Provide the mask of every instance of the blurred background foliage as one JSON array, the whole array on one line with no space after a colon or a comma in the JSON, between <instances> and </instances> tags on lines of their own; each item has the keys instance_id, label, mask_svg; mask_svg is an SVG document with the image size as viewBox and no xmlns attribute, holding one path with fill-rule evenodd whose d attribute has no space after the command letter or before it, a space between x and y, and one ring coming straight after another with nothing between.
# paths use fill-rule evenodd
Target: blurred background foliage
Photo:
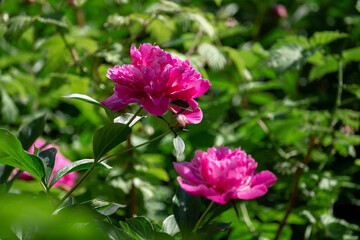
<instances>
[{"instance_id":1,"label":"blurred background foliage","mask_svg":"<svg viewBox=\"0 0 360 240\"><path fill-rule=\"evenodd\" d=\"M130 63L129 46L147 42L153 43L182 59L188 59L212 85L211 89L198 100L205 116L201 124L185 126L188 131L180 134L186 144L185 152L177 159L189 161L197 149L205 150L213 146L240 147L259 161L258 170L269 169L278 177L278 181L263 198L240 202L239 208L246 217L239 220L231 208L218 218L225 222L232 222L229 230L219 235L216 239L274 239L289 204L291 209L279 239L358 239L360 230L360 159L358 155L360 142L359 128L360 112L360 2L353 0L332 1L328 0L239 1L217 0L173 1L107 0L103 1L69 0L2 0L0 7L0 127L16 132L22 125L43 114L47 115L43 138L56 142L64 156L73 161L92 157L91 141L94 130L108 122L104 110L83 102L61 97L73 93L85 94L99 101L105 99L112 94L113 82L105 77L108 67ZM177 184L172 162L177 160L172 143L173 136L169 135L160 140L126 154L120 155L108 162L113 168L109 170L97 169L74 194L74 202L80 203L93 199L126 204L126 208L120 208L110 217L114 225L131 216L145 216L158 227L171 212L171 200ZM116 148L112 153L131 145L137 145L166 131L167 125L157 118L149 115L134 127L128 142ZM17 180L10 191L13 195L36 196L41 189L38 183ZM12 216L6 209L19 210L16 204L1 204L2 219ZM138 107L134 103L121 111L134 113ZM52 190L55 198L65 195L62 190ZM296 195L292 184L297 178L299 182ZM33 208L41 208L38 202ZM64 219L68 219L68 213L64 213Z\"/></svg>"}]
</instances>

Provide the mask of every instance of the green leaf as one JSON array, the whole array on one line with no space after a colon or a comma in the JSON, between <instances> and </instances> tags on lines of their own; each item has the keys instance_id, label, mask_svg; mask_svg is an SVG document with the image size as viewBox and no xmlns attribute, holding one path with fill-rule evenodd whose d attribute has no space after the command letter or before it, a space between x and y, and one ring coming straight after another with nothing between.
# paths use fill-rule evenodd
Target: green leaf
<instances>
[{"instance_id":1,"label":"green leaf","mask_svg":"<svg viewBox=\"0 0 360 240\"><path fill-rule=\"evenodd\" d=\"M225 57L219 49L215 46L211 44L207 43L203 43L199 45L197 50L199 54L205 58L210 68L211 68L215 70L220 70L224 68L226 64L226 59Z\"/></svg>"},{"instance_id":2,"label":"green leaf","mask_svg":"<svg viewBox=\"0 0 360 240\"><path fill-rule=\"evenodd\" d=\"M45 115L39 116L41 117L36 118L23 127L21 129L19 133L18 138L20 141L22 145L24 150L29 150L36 140L42 133L44 129L45 123Z\"/></svg>"},{"instance_id":3,"label":"green leaf","mask_svg":"<svg viewBox=\"0 0 360 240\"><path fill-rule=\"evenodd\" d=\"M332 56L327 56L325 60L324 64L316 66L313 67L310 72L309 79L311 81L318 79L329 73L335 72L338 71L338 61Z\"/></svg>"},{"instance_id":4,"label":"green leaf","mask_svg":"<svg viewBox=\"0 0 360 240\"><path fill-rule=\"evenodd\" d=\"M1 97L2 95L1 102L1 108L2 118L7 122L11 123L15 122L19 114L19 111L12 99L9 96L5 90L6 89L2 89L1 92Z\"/></svg>"},{"instance_id":5,"label":"green leaf","mask_svg":"<svg viewBox=\"0 0 360 240\"><path fill-rule=\"evenodd\" d=\"M356 62L360 61L360 47L355 47L357 48L353 48L345 50L342 52L342 56L345 61L345 62L356 61Z\"/></svg>"},{"instance_id":6,"label":"green leaf","mask_svg":"<svg viewBox=\"0 0 360 240\"><path fill-rule=\"evenodd\" d=\"M40 54L33 52L27 52L23 51L21 52L15 54L17 55L5 55L1 56L0 61L0 69L3 69L8 67L11 66L22 63L28 63L41 57L41 54Z\"/></svg>"},{"instance_id":7,"label":"green leaf","mask_svg":"<svg viewBox=\"0 0 360 240\"><path fill-rule=\"evenodd\" d=\"M216 222L205 226L200 229L199 228L199 233L205 233L209 235L215 235L221 232L228 230L231 224L231 223Z\"/></svg>"},{"instance_id":8,"label":"green leaf","mask_svg":"<svg viewBox=\"0 0 360 240\"><path fill-rule=\"evenodd\" d=\"M112 122L114 118L114 115L111 109L104 105L103 105L94 99L88 96L83 94L79 94L75 93L76 94L71 94L66 96L62 96L65 98L76 99L85 102L93 104L100 107L104 108L105 111L109 119Z\"/></svg>"},{"instance_id":9,"label":"green leaf","mask_svg":"<svg viewBox=\"0 0 360 240\"><path fill-rule=\"evenodd\" d=\"M101 214L108 216L115 213L119 208L123 208L127 206L126 205L122 205L117 203L109 202L99 199L94 199L90 201L85 203L86 204L87 204L92 208L99 212Z\"/></svg>"},{"instance_id":10,"label":"green leaf","mask_svg":"<svg viewBox=\"0 0 360 240\"><path fill-rule=\"evenodd\" d=\"M162 225L162 227L161 231L166 233L172 236L173 236L179 232L180 232L180 230L176 222L175 216L173 215L169 215L164 221Z\"/></svg>"},{"instance_id":11,"label":"green leaf","mask_svg":"<svg viewBox=\"0 0 360 240\"><path fill-rule=\"evenodd\" d=\"M179 158L181 154L183 154L185 150L185 144L181 137L177 135L175 138L174 136L173 143L176 153L176 157Z\"/></svg>"},{"instance_id":12,"label":"green leaf","mask_svg":"<svg viewBox=\"0 0 360 240\"><path fill-rule=\"evenodd\" d=\"M171 25L170 26L171 19L166 19L164 16L160 15L159 16L150 22L146 29L146 32L150 34L152 38L154 38L158 44L161 44L165 42L171 38L173 29Z\"/></svg>"},{"instance_id":13,"label":"green leaf","mask_svg":"<svg viewBox=\"0 0 360 240\"><path fill-rule=\"evenodd\" d=\"M28 153L24 151L22 146L19 140L9 131L4 129L0 129L0 163L1 163L15 167L27 172L33 176L39 181L44 177L44 166L42 160L36 156Z\"/></svg>"},{"instance_id":14,"label":"green leaf","mask_svg":"<svg viewBox=\"0 0 360 240\"><path fill-rule=\"evenodd\" d=\"M321 32L315 32L311 38L309 40L311 48L319 45L325 45L330 43L338 39L348 37L348 34L335 31L325 31Z\"/></svg>"},{"instance_id":15,"label":"green leaf","mask_svg":"<svg viewBox=\"0 0 360 240\"><path fill-rule=\"evenodd\" d=\"M128 135L130 135L132 131L130 127L124 124L116 123L111 123L109 124L104 126L96 131L93 137L93 152L95 157L95 161L97 161L106 153L121 143L127 140Z\"/></svg>"},{"instance_id":16,"label":"green leaf","mask_svg":"<svg viewBox=\"0 0 360 240\"><path fill-rule=\"evenodd\" d=\"M110 239L115 240L135 240L135 238L134 238L123 230L118 228L110 223L98 220L95 220L95 221L98 225L102 231L104 231Z\"/></svg>"},{"instance_id":17,"label":"green leaf","mask_svg":"<svg viewBox=\"0 0 360 240\"><path fill-rule=\"evenodd\" d=\"M128 113L126 113L114 119L114 123L117 123L126 124L133 118L134 114ZM143 118L146 118L146 116L136 116L133 121L129 124L129 127L131 127L137 123L137 122Z\"/></svg>"},{"instance_id":18,"label":"green leaf","mask_svg":"<svg viewBox=\"0 0 360 240\"><path fill-rule=\"evenodd\" d=\"M271 51L269 58L265 60L265 66L272 68L278 73L282 73L286 71L294 69L298 69L305 63L307 58L313 55L316 51L316 49L307 50L301 45L293 43L288 43L290 44L285 44Z\"/></svg>"},{"instance_id":19,"label":"green leaf","mask_svg":"<svg viewBox=\"0 0 360 240\"><path fill-rule=\"evenodd\" d=\"M40 16L36 18L37 21L46 24L50 25L55 25L59 27L66 28L67 28L67 26L63 21L62 23L61 19L63 15L61 12L57 12L55 13L49 14Z\"/></svg>"},{"instance_id":20,"label":"green leaf","mask_svg":"<svg viewBox=\"0 0 360 240\"><path fill-rule=\"evenodd\" d=\"M126 219L126 223L131 231L141 238L142 239L146 240L150 240L154 238L154 233L155 231L153 225L144 217L134 217L136 218L132 218Z\"/></svg>"},{"instance_id":21,"label":"green leaf","mask_svg":"<svg viewBox=\"0 0 360 240\"><path fill-rule=\"evenodd\" d=\"M183 100L173 100L170 104L181 108L185 110L189 110L191 111L190 105L188 104L189 103Z\"/></svg>"},{"instance_id":22,"label":"green leaf","mask_svg":"<svg viewBox=\"0 0 360 240\"><path fill-rule=\"evenodd\" d=\"M94 163L94 159L85 159L81 160L75 161L63 167L56 172L53 177L49 186L50 189L59 179L60 179L67 174L72 172L81 170L85 170L89 169L92 164ZM98 168L108 169L112 168L108 165L104 163L99 163L101 164L97 164L95 168Z\"/></svg>"},{"instance_id":23,"label":"green leaf","mask_svg":"<svg viewBox=\"0 0 360 240\"><path fill-rule=\"evenodd\" d=\"M49 148L39 153L39 157L43 160L45 173L45 184L48 184L49 181L53 171L55 164L55 160L57 152L57 149L55 148Z\"/></svg>"},{"instance_id":24,"label":"green leaf","mask_svg":"<svg viewBox=\"0 0 360 240\"><path fill-rule=\"evenodd\" d=\"M212 38L216 37L215 36L215 30L211 23L203 16L197 13L188 13L190 12L183 14L185 15L184 18L189 19L193 21L197 24L198 28L206 33Z\"/></svg>"},{"instance_id":25,"label":"green leaf","mask_svg":"<svg viewBox=\"0 0 360 240\"><path fill-rule=\"evenodd\" d=\"M20 16L11 17L7 24L8 29L5 35L7 38L12 37L12 38L16 38L20 37L25 30L33 20L33 18L29 16L23 15L18 15Z\"/></svg>"},{"instance_id":26,"label":"green leaf","mask_svg":"<svg viewBox=\"0 0 360 240\"><path fill-rule=\"evenodd\" d=\"M191 233L196 224L198 219L200 215L201 207L201 202L200 197L193 196L189 194L184 190L180 187L178 187L176 193L174 197L172 206L174 215L177 223L184 239L188 237Z\"/></svg>"}]
</instances>

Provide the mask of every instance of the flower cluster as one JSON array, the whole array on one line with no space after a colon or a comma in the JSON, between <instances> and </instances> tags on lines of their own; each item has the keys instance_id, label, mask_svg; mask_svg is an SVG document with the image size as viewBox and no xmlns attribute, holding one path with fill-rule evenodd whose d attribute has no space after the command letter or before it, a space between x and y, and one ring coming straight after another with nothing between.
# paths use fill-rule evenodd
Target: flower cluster
<instances>
[{"instance_id":1,"label":"flower cluster","mask_svg":"<svg viewBox=\"0 0 360 240\"><path fill-rule=\"evenodd\" d=\"M254 171L258 165L254 159L239 148L232 150L223 146L219 148L214 147L207 150L208 152L197 151L191 162L174 163L175 169L181 177L177 178L181 187L191 195L199 196L203 196L218 203L223 204L227 203L230 199L253 199L264 195L267 191L267 187L276 182L276 176L269 171L262 171L258 173Z\"/></svg>"},{"instance_id":2,"label":"flower cluster","mask_svg":"<svg viewBox=\"0 0 360 240\"><path fill-rule=\"evenodd\" d=\"M50 180L52 179L56 171L57 171L61 168L71 163L71 161L64 157L59 150L58 146L54 144L50 144L46 146L42 149L45 150L51 148L56 148L57 152L55 160L54 170ZM73 172L70 173L64 176L58 181L54 184L54 187L59 187L64 189L68 189L73 187L75 185L75 181L79 173ZM32 145L28 151L29 153L33 154L34 152L34 147L41 148L46 144L45 140L41 139L37 139L33 145ZM26 172L23 172L19 177L19 179L30 180L34 180L33 176Z\"/></svg>"},{"instance_id":3,"label":"flower cluster","mask_svg":"<svg viewBox=\"0 0 360 240\"><path fill-rule=\"evenodd\" d=\"M202 112L195 99L206 92L211 86L209 81L201 78L201 76L190 64L188 60L183 61L162 50L160 47L148 43L140 44L139 49L134 46L131 47L130 53L132 61L129 65L118 66L108 69L107 77L113 81L116 85L114 88L114 94L104 101L101 101L103 105L107 106L114 111L120 110L131 103L139 102L144 109L151 114L157 116L165 114L169 109L175 113L178 120L184 121L187 123L199 123L202 119ZM169 105L176 100L186 101L192 110L181 111L180 107Z\"/></svg>"}]
</instances>

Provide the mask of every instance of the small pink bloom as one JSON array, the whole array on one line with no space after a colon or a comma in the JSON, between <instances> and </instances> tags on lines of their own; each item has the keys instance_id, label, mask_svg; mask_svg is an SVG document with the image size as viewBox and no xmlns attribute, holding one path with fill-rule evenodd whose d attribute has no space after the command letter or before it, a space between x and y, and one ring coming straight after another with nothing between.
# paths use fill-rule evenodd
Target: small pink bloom
<instances>
[{"instance_id":1,"label":"small pink bloom","mask_svg":"<svg viewBox=\"0 0 360 240\"><path fill-rule=\"evenodd\" d=\"M165 114L168 111L170 103L175 100L182 100L191 103L197 97L205 93L211 86L208 80L202 79L200 74L191 66L188 60L183 61L162 50L160 47L146 43L140 45L138 50L135 46L131 47L130 53L132 60L130 65L116 66L112 68L108 69L107 77L111 79L116 85L114 88L114 94L101 103L115 111L119 110L131 103L139 102L144 109L151 114L158 116Z\"/></svg>"},{"instance_id":2,"label":"small pink bloom","mask_svg":"<svg viewBox=\"0 0 360 240\"><path fill-rule=\"evenodd\" d=\"M56 145L52 144L48 144L43 150L45 150L51 148L56 148L58 152L57 152L55 160L54 170L50 179L50 183L51 181L56 171L72 162L66 158L60 153L59 149ZM54 184L54 187L60 187L66 189L71 188L75 185L75 181L78 175L76 172L72 172L62 177L58 182ZM33 145L32 145L28 151L29 153L33 154L34 152L34 146L35 146L40 149L43 145L44 146L46 142L42 139L37 139ZM19 177L19 179L30 180L34 180L33 176L26 172L23 172Z\"/></svg>"},{"instance_id":3,"label":"small pink bloom","mask_svg":"<svg viewBox=\"0 0 360 240\"><path fill-rule=\"evenodd\" d=\"M208 149L208 152L197 151L191 162L186 162L174 163L175 169L181 177L177 178L181 187L190 194L196 196L203 196L217 203L224 204L233 199L253 199L262 196L267 192L267 188L277 180L274 174L269 171L262 171L258 173L254 171L258 165L254 159L239 148L233 150L222 146L219 148L214 147Z\"/></svg>"},{"instance_id":4,"label":"small pink bloom","mask_svg":"<svg viewBox=\"0 0 360 240\"><path fill-rule=\"evenodd\" d=\"M277 4L272 7L271 12L274 17L281 18L286 18L288 17L288 13L286 7L284 5L280 4Z\"/></svg>"}]
</instances>

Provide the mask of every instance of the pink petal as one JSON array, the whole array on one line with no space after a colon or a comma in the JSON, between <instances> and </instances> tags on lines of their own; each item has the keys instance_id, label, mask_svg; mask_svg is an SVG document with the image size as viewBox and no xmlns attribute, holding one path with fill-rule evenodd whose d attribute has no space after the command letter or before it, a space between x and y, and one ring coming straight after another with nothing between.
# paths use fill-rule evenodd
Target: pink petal
<instances>
[{"instance_id":1,"label":"pink petal","mask_svg":"<svg viewBox=\"0 0 360 240\"><path fill-rule=\"evenodd\" d=\"M202 184L203 182L203 180L199 178L201 177L195 175L196 169L194 169L193 164L190 162L182 162L180 163L174 162L173 165L176 171L180 176L189 181L196 184Z\"/></svg>"},{"instance_id":2,"label":"pink petal","mask_svg":"<svg viewBox=\"0 0 360 240\"><path fill-rule=\"evenodd\" d=\"M170 100L168 98L164 97L160 98L162 99L157 99L156 104L149 98L151 97L147 97L142 101L141 102L141 106L144 107L145 110L151 114L156 116L160 116L166 113L169 107Z\"/></svg>"},{"instance_id":3,"label":"pink petal","mask_svg":"<svg viewBox=\"0 0 360 240\"><path fill-rule=\"evenodd\" d=\"M262 171L258 173L257 173L253 176L251 186L262 185L266 185L264 186L268 187L276 182L277 180L276 176L274 174L267 170L263 171Z\"/></svg>"},{"instance_id":4,"label":"pink petal","mask_svg":"<svg viewBox=\"0 0 360 240\"><path fill-rule=\"evenodd\" d=\"M247 190L236 192L234 197L232 198L237 198L247 200L252 199L263 196L267 191L267 187L264 185L256 185L256 186Z\"/></svg>"},{"instance_id":5,"label":"pink petal","mask_svg":"<svg viewBox=\"0 0 360 240\"><path fill-rule=\"evenodd\" d=\"M106 106L110 108L112 111L116 111L120 110L126 106L128 104L124 104L122 100L120 99L116 93L114 93L114 94L105 100L101 101L101 104Z\"/></svg>"}]
</instances>

